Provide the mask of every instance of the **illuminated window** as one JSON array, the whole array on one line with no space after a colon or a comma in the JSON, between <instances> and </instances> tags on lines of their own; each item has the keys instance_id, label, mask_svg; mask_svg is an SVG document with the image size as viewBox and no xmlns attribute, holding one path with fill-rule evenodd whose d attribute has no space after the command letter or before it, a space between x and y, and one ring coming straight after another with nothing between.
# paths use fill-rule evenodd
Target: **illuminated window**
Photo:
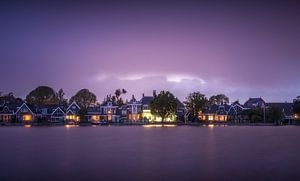
<instances>
[{"instance_id":1,"label":"illuminated window","mask_svg":"<svg viewBox=\"0 0 300 181\"><path fill-rule=\"evenodd\" d=\"M209 115L208 118L209 121L213 121L214 120L214 116L213 115Z\"/></svg>"},{"instance_id":2,"label":"illuminated window","mask_svg":"<svg viewBox=\"0 0 300 181\"><path fill-rule=\"evenodd\" d=\"M23 120L26 121L31 121L32 120L32 116L30 115L23 115Z\"/></svg>"},{"instance_id":3,"label":"illuminated window","mask_svg":"<svg viewBox=\"0 0 300 181\"><path fill-rule=\"evenodd\" d=\"M219 119L220 121L224 121L224 116L220 116Z\"/></svg>"},{"instance_id":4,"label":"illuminated window","mask_svg":"<svg viewBox=\"0 0 300 181\"><path fill-rule=\"evenodd\" d=\"M96 115L93 115L91 119L94 121L99 121L100 119L100 117Z\"/></svg>"}]
</instances>

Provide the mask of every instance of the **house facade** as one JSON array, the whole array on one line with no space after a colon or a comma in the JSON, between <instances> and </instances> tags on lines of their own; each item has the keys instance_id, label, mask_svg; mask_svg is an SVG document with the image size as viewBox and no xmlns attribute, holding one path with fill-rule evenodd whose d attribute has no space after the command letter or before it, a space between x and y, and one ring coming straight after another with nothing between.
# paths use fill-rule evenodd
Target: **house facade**
<instances>
[{"instance_id":1,"label":"house facade","mask_svg":"<svg viewBox=\"0 0 300 181\"><path fill-rule=\"evenodd\" d=\"M66 122L69 123L76 123L80 121L79 115L78 113L80 109L80 107L75 101L73 102L72 102L66 110L65 117Z\"/></svg>"},{"instance_id":2,"label":"house facade","mask_svg":"<svg viewBox=\"0 0 300 181\"><path fill-rule=\"evenodd\" d=\"M111 122L120 122L119 107L119 106L114 103L109 96L107 99L103 101L103 102L100 106L101 117L100 118L101 120Z\"/></svg>"},{"instance_id":3,"label":"house facade","mask_svg":"<svg viewBox=\"0 0 300 181\"><path fill-rule=\"evenodd\" d=\"M228 111L230 107L229 105L225 104L220 105L212 104L214 105L208 106L203 112L202 110L199 114L199 119L200 121L215 122L226 122L228 119Z\"/></svg>"},{"instance_id":4,"label":"house facade","mask_svg":"<svg viewBox=\"0 0 300 181\"><path fill-rule=\"evenodd\" d=\"M16 118L17 122L21 123L25 123L25 124L34 122L36 116L36 112L33 111L35 111L34 106L35 105L28 105L25 103L23 103L17 110L15 113Z\"/></svg>"}]
</instances>

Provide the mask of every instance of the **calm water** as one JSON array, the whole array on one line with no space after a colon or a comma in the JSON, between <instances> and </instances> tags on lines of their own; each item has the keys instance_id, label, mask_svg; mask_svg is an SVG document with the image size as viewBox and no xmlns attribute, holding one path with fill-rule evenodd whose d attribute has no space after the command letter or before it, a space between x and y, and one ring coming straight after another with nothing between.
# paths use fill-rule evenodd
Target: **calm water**
<instances>
[{"instance_id":1,"label":"calm water","mask_svg":"<svg viewBox=\"0 0 300 181\"><path fill-rule=\"evenodd\" d=\"M34 127L30 128L18 127L0 127L0 180L95 180L207 180L300 180L300 127L216 127L212 128L204 127L182 127L172 128L117 127L76 127L72 128L60 127Z\"/></svg>"}]
</instances>

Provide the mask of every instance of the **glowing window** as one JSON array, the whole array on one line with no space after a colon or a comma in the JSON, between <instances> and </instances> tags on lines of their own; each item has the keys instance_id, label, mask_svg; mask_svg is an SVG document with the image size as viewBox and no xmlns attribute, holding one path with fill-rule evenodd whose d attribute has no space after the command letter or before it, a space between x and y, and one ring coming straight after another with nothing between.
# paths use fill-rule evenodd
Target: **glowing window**
<instances>
[{"instance_id":1,"label":"glowing window","mask_svg":"<svg viewBox=\"0 0 300 181\"><path fill-rule=\"evenodd\" d=\"M214 120L214 116L213 115L209 115L208 118L209 121L213 121Z\"/></svg>"},{"instance_id":2,"label":"glowing window","mask_svg":"<svg viewBox=\"0 0 300 181\"><path fill-rule=\"evenodd\" d=\"M32 116L30 115L23 115L23 120L26 121L31 121L32 120Z\"/></svg>"}]
</instances>

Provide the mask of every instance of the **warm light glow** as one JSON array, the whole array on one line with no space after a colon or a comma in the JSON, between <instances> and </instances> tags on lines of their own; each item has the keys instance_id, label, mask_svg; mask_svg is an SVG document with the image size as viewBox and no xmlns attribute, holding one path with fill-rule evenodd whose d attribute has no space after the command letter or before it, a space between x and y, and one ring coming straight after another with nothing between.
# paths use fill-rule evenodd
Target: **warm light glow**
<instances>
[{"instance_id":1,"label":"warm light glow","mask_svg":"<svg viewBox=\"0 0 300 181\"><path fill-rule=\"evenodd\" d=\"M66 128L72 128L76 126L77 125L65 125Z\"/></svg>"},{"instance_id":2,"label":"warm light glow","mask_svg":"<svg viewBox=\"0 0 300 181\"><path fill-rule=\"evenodd\" d=\"M23 120L26 121L31 121L32 120L32 116L30 115L23 115Z\"/></svg>"},{"instance_id":3,"label":"warm light glow","mask_svg":"<svg viewBox=\"0 0 300 181\"><path fill-rule=\"evenodd\" d=\"M208 118L209 121L213 121L214 120L214 116L213 115L209 115Z\"/></svg>"},{"instance_id":4,"label":"warm light glow","mask_svg":"<svg viewBox=\"0 0 300 181\"><path fill-rule=\"evenodd\" d=\"M215 126L213 124L209 124L208 126L209 128L213 128Z\"/></svg>"},{"instance_id":5,"label":"warm light glow","mask_svg":"<svg viewBox=\"0 0 300 181\"><path fill-rule=\"evenodd\" d=\"M92 121L99 121L100 120L100 116L98 115L93 115L91 118Z\"/></svg>"},{"instance_id":6,"label":"warm light glow","mask_svg":"<svg viewBox=\"0 0 300 181\"><path fill-rule=\"evenodd\" d=\"M31 128L31 125L24 125L25 128Z\"/></svg>"},{"instance_id":7,"label":"warm light glow","mask_svg":"<svg viewBox=\"0 0 300 181\"><path fill-rule=\"evenodd\" d=\"M296 113L294 116L297 120L298 116Z\"/></svg>"},{"instance_id":8,"label":"warm light glow","mask_svg":"<svg viewBox=\"0 0 300 181\"><path fill-rule=\"evenodd\" d=\"M166 125L158 124L154 124L152 125L143 125L144 128L152 128L165 127L175 127L178 125L168 125L170 124Z\"/></svg>"},{"instance_id":9,"label":"warm light glow","mask_svg":"<svg viewBox=\"0 0 300 181\"><path fill-rule=\"evenodd\" d=\"M75 115L67 115L66 118L68 120L74 120L75 119Z\"/></svg>"}]
</instances>

